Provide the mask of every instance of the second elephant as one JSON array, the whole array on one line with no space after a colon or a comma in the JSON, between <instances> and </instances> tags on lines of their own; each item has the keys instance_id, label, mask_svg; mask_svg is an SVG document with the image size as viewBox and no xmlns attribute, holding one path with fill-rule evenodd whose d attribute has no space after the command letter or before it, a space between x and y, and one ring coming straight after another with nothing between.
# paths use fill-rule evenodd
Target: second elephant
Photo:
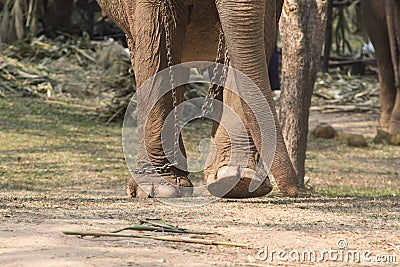
<instances>
[{"instance_id":1,"label":"second elephant","mask_svg":"<svg viewBox=\"0 0 400 267\"><path fill-rule=\"evenodd\" d=\"M378 66L380 85L380 101L381 107L380 126L392 134L400 134L400 0L361 0L361 11L363 23L374 46L376 51Z\"/></svg>"}]
</instances>

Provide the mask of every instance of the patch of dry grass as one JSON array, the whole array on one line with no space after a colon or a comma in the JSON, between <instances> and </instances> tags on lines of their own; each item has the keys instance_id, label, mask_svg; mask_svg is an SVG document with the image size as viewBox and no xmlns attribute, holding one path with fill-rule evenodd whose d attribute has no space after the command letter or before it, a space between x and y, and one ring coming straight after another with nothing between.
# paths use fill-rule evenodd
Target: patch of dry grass
<instances>
[{"instance_id":1,"label":"patch of dry grass","mask_svg":"<svg viewBox=\"0 0 400 267\"><path fill-rule=\"evenodd\" d=\"M126 180L131 177L125 163L121 141L121 126L117 124L105 125L89 119L88 111L82 107L61 102L44 101L40 99L14 97L0 98L0 188L10 190L57 190L79 192L114 190L116 194L123 194ZM309 142L307 165L308 185L316 193L332 196L388 197L400 195L400 148L395 146L371 145L366 148L349 148L343 141L314 139ZM184 128L183 134L189 158L193 160L198 159L201 155L198 144L203 138L208 138L211 131L211 124L205 121L197 121ZM203 176L202 171L191 173L191 178L196 185L202 185Z\"/></svg>"},{"instance_id":2,"label":"patch of dry grass","mask_svg":"<svg viewBox=\"0 0 400 267\"><path fill-rule=\"evenodd\" d=\"M90 120L83 110L73 106L48 103L38 99L10 97L6 99L0 99L0 154L0 188L12 190L70 190L77 189L81 191L124 188L125 180L130 177L122 154L121 139L121 128L117 125L105 126Z\"/></svg>"},{"instance_id":3,"label":"patch of dry grass","mask_svg":"<svg viewBox=\"0 0 400 267\"><path fill-rule=\"evenodd\" d=\"M350 147L343 141L334 140L310 139L307 155L308 159L306 163L309 183L316 191L325 195L334 196L360 196L377 197L400 196L400 149L398 146L376 145L369 140L369 147L363 148L358 148Z\"/></svg>"}]
</instances>

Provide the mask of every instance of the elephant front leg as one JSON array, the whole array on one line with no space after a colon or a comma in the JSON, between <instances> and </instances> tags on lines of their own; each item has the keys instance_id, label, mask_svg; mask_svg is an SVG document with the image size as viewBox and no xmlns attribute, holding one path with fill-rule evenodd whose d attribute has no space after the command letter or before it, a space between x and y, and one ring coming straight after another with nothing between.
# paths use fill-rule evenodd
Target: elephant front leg
<instances>
[{"instance_id":1,"label":"elephant front leg","mask_svg":"<svg viewBox=\"0 0 400 267\"><path fill-rule=\"evenodd\" d=\"M265 49L265 10L276 7L276 1L270 0L243 0L239 1L229 0L216 0L217 8L231 58L232 67L242 72L246 77L250 78L251 82L247 80L238 80L241 95L246 99L242 106L245 113L248 127L257 150L265 161L273 158L271 170L280 190L290 196L296 196L298 193L298 183L295 171L289 157L277 117L271 90L269 84L266 60L267 57ZM266 116L265 109L266 102L272 112L273 118L273 127L275 128L273 132L268 131L270 120L269 116ZM272 137L276 143L276 149L273 155L271 150L264 144Z\"/></svg>"},{"instance_id":2,"label":"elephant front leg","mask_svg":"<svg viewBox=\"0 0 400 267\"><path fill-rule=\"evenodd\" d=\"M204 181L208 191L213 195L218 197L235 198L247 198L263 196L269 193L272 189L268 176L250 134L242 107L240 97L226 87L223 92L223 104L217 105L216 109L223 112L216 115L217 119L213 122L212 141L212 148L207 161Z\"/></svg>"},{"instance_id":3,"label":"elephant front leg","mask_svg":"<svg viewBox=\"0 0 400 267\"><path fill-rule=\"evenodd\" d=\"M139 145L138 156L138 169L143 171L166 166L170 167L156 173L134 174L134 178L128 184L128 194L134 197L173 197L190 196L192 192L192 185L187 176L186 157L181 136L178 135L178 147L174 146L176 138L170 137L175 135L174 120L168 122L167 117L174 114L174 106L182 102L184 88L179 86L176 90L176 100L175 104L171 92L171 77L167 71L160 75L152 76L158 72L168 67L167 44L163 20L165 16L161 5L149 3L145 1L138 1L136 6L135 13L129 17L134 17L135 21L131 25L130 30L135 41L131 41L133 53L133 63L137 85L137 113ZM169 45L173 64L179 63L180 59L185 25L182 18L184 14L183 9L176 1L172 1L172 10L169 15L170 35ZM174 161L176 155L173 150L177 148L181 150L177 155L178 166L170 166Z\"/></svg>"}]
</instances>

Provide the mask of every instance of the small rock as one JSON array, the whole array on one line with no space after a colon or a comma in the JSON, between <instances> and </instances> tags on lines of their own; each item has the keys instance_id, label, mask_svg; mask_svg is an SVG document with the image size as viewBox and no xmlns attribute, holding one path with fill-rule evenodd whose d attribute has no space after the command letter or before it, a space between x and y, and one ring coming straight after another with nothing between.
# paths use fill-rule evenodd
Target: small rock
<instances>
[{"instance_id":1,"label":"small rock","mask_svg":"<svg viewBox=\"0 0 400 267\"><path fill-rule=\"evenodd\" d=\"M368 144L366 139L363 135L355 134L350 134L347 140L347 142L349 146L358 147L368 147Z\"/></svg>"},{"instance_id":2,"label":"small rock","mask_svg":"<svg viewBox=\"0 0 400 267\"><path fill-rule=\"evenodd\" d=\"M315 137L319 138L330 139L334 138L337 134L337 132L333 127L328 124L324 123L318 125L312 132Z\"/></svg>"},{"instance_id":3,"label":"small rock","mask_svg":"<svg viewBox=\"0 0 400 267\"><path fill-rule=\"evenodd\" d=\"M393 145L400 146L400 134L396 134L398 135L392 135L390 139L389 144Z\"/></svg>"},{"instance_id":4,"label":"small rock","mask_svg":"<svg viewBox=\"0 0 400 267\"><path fill-rule=\"evenodd\" d=\"M377 133L373 140L373 143L378 144L389 144L391 140L392 136L388 132L381 129L377 129Z\"/></svg>"}]
</instances>

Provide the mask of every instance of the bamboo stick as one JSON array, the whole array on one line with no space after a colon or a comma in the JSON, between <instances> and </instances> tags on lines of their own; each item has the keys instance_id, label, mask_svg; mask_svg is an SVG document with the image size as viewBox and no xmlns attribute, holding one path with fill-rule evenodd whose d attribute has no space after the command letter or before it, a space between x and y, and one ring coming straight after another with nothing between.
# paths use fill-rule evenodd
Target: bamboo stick
<instances>
[{"instance_id":1,"label":"bamboo stick","mask_svg":"<svg viewBox=\"0 0 400 267\"><path fill-rule=\"evenodd\" d=\"M239 247L246 248L249 246L245 244L228 242L210 240L206 239L202 239L182 237L164 236L141 235L129 234L108 233L90 232L84 232L66 231L62 231L66 235L76 235L84 237L84 236L103 237L121 237L136 238L140 238L172 242L189 243L208 245L220 245L224 246Z\"/></svg>"},{"instance_id":2,"label":"bamboo stick","mask_svg":"<svg viewBox=\"0 0 400 267\"><path fill-rule=\"evenodd\" d=\"M213 234L215 233L206 232L202 232L192 231L185 229L181 228L165 227L165 228L161 226L160 227L148 226L140 224L134 224L123 228L111 231L110 233L118 233L125 230L147 231L160 232L183 233L181 234L189 234L208 235Z\"/></svg>"}]
</instances>

